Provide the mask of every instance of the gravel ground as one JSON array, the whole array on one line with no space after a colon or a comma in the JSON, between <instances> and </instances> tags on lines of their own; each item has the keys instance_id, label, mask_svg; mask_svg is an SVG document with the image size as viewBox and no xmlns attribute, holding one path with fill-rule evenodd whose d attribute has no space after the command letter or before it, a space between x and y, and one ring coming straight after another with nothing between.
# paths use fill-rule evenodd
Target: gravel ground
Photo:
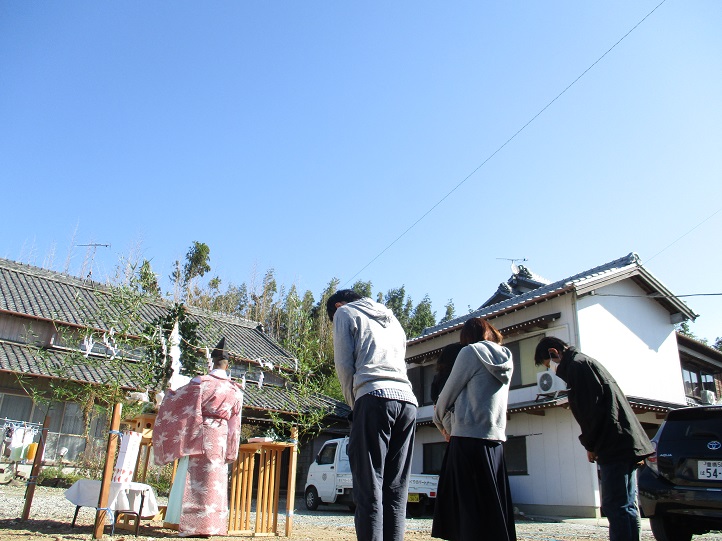
<instances>
[{"instance_id":1,"label":"gravel ground","mask_svg":"<svg viewBox=\"0 0 722 541\"><path fill-rule=\"evenodd\" d=\"M64 490L59 488L37 487L29 520L25 522L19 521L24 505L24 484L0 485L0 541L90 541L95 510L81 508L75 529L69 528L75 507L64 498ZM307 511L302 501L298 499L294 516L292 537L299 540L354 541L353 517L344 506L323 506L316 512ZM517 521L517 534L520 541L547 541L608 540L608 530L605 520L563 520L557 519L525 518ZM162 522L144 520L141 525L139 538L135 538L132 533L116 530L114 539L121 541L125 539L143 541L162 538L175 537L176 532L162 528ZM405 540L410 541L431 541L431 518L408 518ZM695 541L722 541L722 533L694 537ZM654 541L646 519L643 523L642 541ZM286 516L281 516L278 521L282 532ZM238 539L238 537L213 538L217 541ZM106 538L111 530L106 526ZM480 540L484 536L480 530Z\"/></svg>"}]
</instances>

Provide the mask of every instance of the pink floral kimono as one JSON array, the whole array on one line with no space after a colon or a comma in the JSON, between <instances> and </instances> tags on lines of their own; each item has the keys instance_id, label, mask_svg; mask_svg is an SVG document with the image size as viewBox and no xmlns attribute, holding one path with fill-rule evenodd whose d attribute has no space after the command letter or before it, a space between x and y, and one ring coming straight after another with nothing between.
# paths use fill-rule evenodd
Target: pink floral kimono
<instances>
[{"instance_id":1,"label":"pink floral kimono","mask_svg":"<svg viewBox=\"0 0 722 541\"><path fill-rule=\"evenodd\" d=\"M180 520L179 534L183 536L196 535L227 535L228 513L227 492L228 470L225 464L236 459L239 447L242 392L237 385L228 379L210 375L200 376L200 383L191 382L175 391L169 391L161 404L154 429L153 440L154 461L158 464L164 464L185 456L189 456L189 462Z\"/></svg>"}]
</instances>

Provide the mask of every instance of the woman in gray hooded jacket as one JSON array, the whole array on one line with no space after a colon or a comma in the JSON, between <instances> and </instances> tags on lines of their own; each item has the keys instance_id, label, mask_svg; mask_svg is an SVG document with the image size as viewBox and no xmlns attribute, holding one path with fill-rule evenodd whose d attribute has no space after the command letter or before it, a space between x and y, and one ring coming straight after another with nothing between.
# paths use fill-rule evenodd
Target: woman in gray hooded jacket
<instances>
[{"instance_id":1,"label":"woman in gray hooded jacket","mask_svg":"<svg viewBox=\"0 0 722 541\"><path fill-rule=\"evenodd\" d=\"M460 351L450 375L438 398L434 415L434 422L449 443L440 475L431 536L454 541L478 540L483 527L484 538L498 541L512 541L516 539L513 510L502 445L506 438L506 414L509 386L513 370L512 356L509 349L501 345L502 335L483 318L473 318L464 323L459 340L465 347ZM454 415L450 433L444 428L443 421L447 411L453 405Z\"/></svg>"}]
</instances>

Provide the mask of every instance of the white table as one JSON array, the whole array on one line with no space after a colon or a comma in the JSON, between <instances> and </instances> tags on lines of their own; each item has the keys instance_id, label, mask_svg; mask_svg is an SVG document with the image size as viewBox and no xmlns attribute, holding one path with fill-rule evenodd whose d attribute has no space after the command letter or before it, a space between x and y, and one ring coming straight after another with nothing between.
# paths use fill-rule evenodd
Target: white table
<instances>
[{"instance_id":1,"label":"white table","mask_svg":"<svg viewBox=\"0 0 722 541\"><path fill-rule=\"evenodd\" d=\"M112 512L110 516L114 518L119 513L133 514L140 518L153 518L158 512L157 502L152 486L142 483L133 482L123 483L111 482L107 504L106 508ZM101 481L93 480L78 480L69 488L65 492L65 497L76 506L75 514L71 526L75 525L78 512L81 507L91 507L97 509L101 485ZM136 532L139 520L136 524Z\"/></svg>"}]
</instances>

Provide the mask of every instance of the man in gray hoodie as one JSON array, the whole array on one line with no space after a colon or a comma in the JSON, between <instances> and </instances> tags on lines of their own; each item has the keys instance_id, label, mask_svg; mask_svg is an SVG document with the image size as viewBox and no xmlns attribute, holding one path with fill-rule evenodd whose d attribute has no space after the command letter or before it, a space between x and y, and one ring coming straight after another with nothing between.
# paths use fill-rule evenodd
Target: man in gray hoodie
<instances>
[{"instance_id":1,"label":"man in gray hoodie","mask_svg":"<svg viewBox=\"0 0 722 541\"><path fill-rule=\"evenodd\" d=\"M339 290L327 300L327 312L334 329L334 359L338 377L345 399L352 409L351 430L348 447L349 460L352 472L354 497L356 503L355 520L357 539L361 541L401 541L404 536L406 503L416 417L417 402L407 375L405 359L406 337L401 325L388 308L358 294L352 290Z\"/></svg>"}]
</instances>

